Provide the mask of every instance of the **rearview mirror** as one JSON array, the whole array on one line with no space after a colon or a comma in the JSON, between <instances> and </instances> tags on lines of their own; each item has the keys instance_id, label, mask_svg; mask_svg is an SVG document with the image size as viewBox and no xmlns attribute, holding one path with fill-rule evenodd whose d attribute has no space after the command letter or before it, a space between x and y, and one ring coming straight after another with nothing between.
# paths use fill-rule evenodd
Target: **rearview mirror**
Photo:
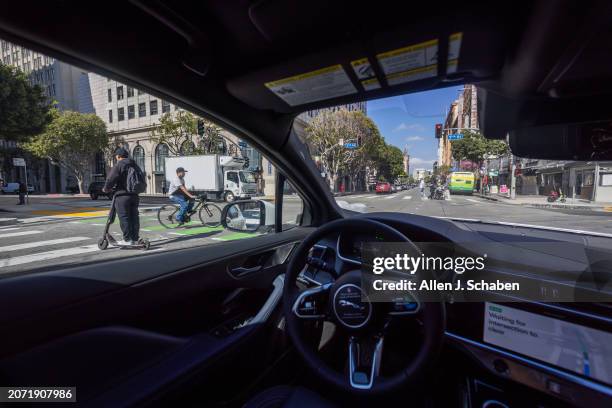
<instances>
[{"instance_id":1,"label":"rearview mirror","mask_svg":"<svg viewBox=\"0 0 612 408\"><path fill-rule=\"evenodd\" d=\"M246 200L236 202L229 204L223 209L221 218L222 226L230 230L244 232L255 232L261 227L269 224L270 216L274 219L274 209L273 205L261 200Z\"/></svg>"},{"instance_id":2,"label":"rearview mirror","mask_svg":"<svg viewBox=\"0 0 612 408\"><path fill-rule=\"evenodd\" d=\"M556 160L570 160L591 161L608 160L612 159L612 121L600 121L596 122L544 126L520 129L509 132L509 143L513 154L519 157Z\"/></svg>"}]
</instances>

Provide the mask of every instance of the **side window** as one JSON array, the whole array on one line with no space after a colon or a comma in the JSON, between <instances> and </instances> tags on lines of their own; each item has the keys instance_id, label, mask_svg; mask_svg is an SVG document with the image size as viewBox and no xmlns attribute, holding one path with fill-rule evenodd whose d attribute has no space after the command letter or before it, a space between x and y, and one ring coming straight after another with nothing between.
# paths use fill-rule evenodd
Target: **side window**
<instances>
[{"instance_id":1,"label":"side window","mask_svg":"<svg viewBox=\"0 0 612 408\"><path fill-rule=\"evenodd\" d=\"M304 223L305 204L291 184L285 182L277 189L278 173L274 165L246 139L194 114L155 96L94 72L87 73L88 81L77 81L77 77L52 74L53 60L41 57L33 61L37 69L26 78L15 77L23 89L34 97L49 101L45 108L51 110L53 99L42 98L44 92L54 94L47 87L78 89L79 106L93 106L92 110L80 112L58 110L57 117L49 115L50 124L61 131L58 137L65 138L61 152L33 149L23 156L27 166L22 169L0 170L0 178L7 183L16 183L27 176L28 192L31 186L37 193L49 195L41 207L45 214L37 223L35 235L15 235L14 244L1 255L2 272L23 274L77 263L102 261L109 258L99 246L104 233L111 202L101 188L119 160L115 154L120 146L142 171L143 180L138 180L138 188L143 190L139 200L137 233L132 229L122 230L119 222L110 223L109 235L126 243L147 239L156 251L174 251L179 248L214 245L230 245L232 240L255 239L259 236L289 229ZM86 195L96 204L80 206L76 212L67 193ZM31 86L30 81L42 80L44 71L54 83L45 84L44 89ZM32 136L36 146L47 146L49 132ZM92 130L85 135L75 135L75 123L80 123ZM74 137L85 138L77 153L69 142ZM188 211L189 197L182 194L181 184L196 198ZM139 251L122 251L120 257L125 258L143 254ZM14 142L0 139L0 147L16 147ZM277 211L282 211L281 228L276 228ZM222 215L227 208L228 225L222 225ZM36 170L40 165L49 171L42 175ZM57 95L58 102L63 105L62 95ZM176 171L181 168L184 173L180 178ZM69 216L71 223L63 222ZM16 71L22 68L13 64Z\"/></svg>"},{"instance_id":2,"label":"side window","mask_svg":"<svg viewBox=\"0 0 612 408\"><path fill-rule=\"evenodd\" d=\"M227 176L228 181L234 182L238 182L237 175L235 172L229 172L228 171Z\"/></svg>"}]
</instances>

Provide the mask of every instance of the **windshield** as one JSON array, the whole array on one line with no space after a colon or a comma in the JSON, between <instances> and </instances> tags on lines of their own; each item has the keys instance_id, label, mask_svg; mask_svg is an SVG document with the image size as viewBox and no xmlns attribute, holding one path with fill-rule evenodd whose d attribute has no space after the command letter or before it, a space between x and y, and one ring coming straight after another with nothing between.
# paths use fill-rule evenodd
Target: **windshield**
<instances>
[{"instance_id":1,"label":"windshield","mask_svg":"<svg viewBox=\"0 0 612 408\"><path fill-rule=\"evenodd\" d=\"M505 140L491 140L484 137L479 127L478 108L479 100L478 87L469 85L393 97L301 113L293 124L296 132L306 144L323 178L341 207L360 212L397 212L458 219L533 225L547 228L612 234L612 162L543 160L514 156ZM381 182L390 182L391 188L381 188Z\"/></svg>"},{"instance_id":2,"label":"windshield","mask_svg":"<svg viewBox=\"0 0 612 408\"><path fill-rule=\"evenodd\" d=\"M241 171L242 172L239 172L240 181L246 183L254 183L256 182L255 178L253 174L249 172L245 172Z\"/></svg>"}]
</instances>

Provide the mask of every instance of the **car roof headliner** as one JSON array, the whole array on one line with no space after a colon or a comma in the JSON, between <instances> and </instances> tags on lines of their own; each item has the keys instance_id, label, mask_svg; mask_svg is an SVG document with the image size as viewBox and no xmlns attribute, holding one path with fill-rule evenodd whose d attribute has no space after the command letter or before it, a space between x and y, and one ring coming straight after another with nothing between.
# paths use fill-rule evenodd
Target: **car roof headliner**
<instances>
[{"instance_id":1,"label":"car roof headliner","mask_svg":"<svg viewBox=\"0 0 612 408\"><path fill-rule=\"evenodd\" d=\"M401 2L382 0L376 2L275 0L143 1L93 3L78 1L44 2L23 0L4 7L0 20L0 36L82 67L139 87L190 109L244 135L266 150L278 150L286 141L293 118L301 111L357 101L433 89L463 83L479 83L483 88L482 128L493 137L502 137L512 121L532 125L539 120L524 114L525 108L556 103L566 104L581 96L608 93L608 89L589 87L588 74L574 69L576 57L608 21L610 6L604 1L586 3L577 1L471 2ZM377 53L432 39L439 39L437 76L393 86L383 85L380 89L368 92L361 90L352 94L291 107L265 87L266 82L341 63L354 83L356 79L350 69L350 61L367 56L375 62ZM464 33L457 73L445 74L449 34ZM597 71L600 79L610 74ZM373 63L378 74L381 68Z\"/></svg>"}]
</instances>

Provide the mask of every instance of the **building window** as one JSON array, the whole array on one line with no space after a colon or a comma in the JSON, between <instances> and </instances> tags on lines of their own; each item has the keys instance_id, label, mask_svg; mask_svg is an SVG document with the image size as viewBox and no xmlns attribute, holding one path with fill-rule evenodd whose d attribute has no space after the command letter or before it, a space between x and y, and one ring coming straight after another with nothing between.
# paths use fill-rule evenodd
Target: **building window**
<instances>
[{"instance_id":1,"label":"building window","mask_svg":"<svg viewBox=\"0 0 612 408\"><path fill-rule=\"evenodd\" d=\"M109 123L112 123L113 121L113 112L114 111L110 110L108 112L108 119Z\"/></svg>"},{"instance_id":2,"label":"building window","mask_svg":"<svg viewBox=\"0 0 612 408\"><path fill-rule=\"evenodd\" d=\"M129 105L127 109L128 109L128 119L134 119L135 117L135 106L133 105Z\"/></svg>"},{"instance_id":3,"label":"building window","mask_svg":"<svg viewBox=\"0 0 612 408\"><path fill-rule=\"evenodd\" d=\"M158 113L158 107L157 100L152 100L154 101L150 101L150 115L157 115Z\"/></svg>"},{"instance_id":4,"label":"building window","mask_svg":"<svg viewBox=\"0 0 612 408\"><path fill-rule=\"evenodd\" d=\"M124 96L123 90L123 86L119 86L118 88L117 86L117 100L122 100Z\"/></svg>"},{"instance_id":5,"label":"building window","mask_svg":"<svg viewBox=\"0 0 612 408\"><path fill-rule=\"evenodd\" d=\"M129 97L133 97L134 95L134 90L133 88L128 86L127 89L127 95L128 99Z\"/></svg>"},{"instance_id":6,"label":"building window","mask_svg":"<svg viewBox=\"0 0 612 408\"><path fill-rule=\"evenodd\" d=\"M162 113L166 113L170 112L170 103L167 101L162 101Z\"/></svg>"},{"instance_id":7,"label":"building window","mask_svg":"<svg viewBox=\"0 0 612 408\"><path fill-rule=\"evenodd\" d=\"M138 95L143 95L144 93L142 90L138 89L137 92Z\"/></svg>"},{"instance_id":8,"label":"building window","mask_svg":"<svg viewBox=\"0 0 612 408\"><path fill-rule=\"evenodd\" d=\"M144 172L145 168L145 155L144 148L141 146L137 145L134 149L132 155L133 159L141 170Z\"/></svg>"},{"instance_id":9,"label":"building window","mask_svg":"<svg viewBox=\"0 0 612 408\"><path fill-rule=\"evenodd\" d=\"M193 155L195 150L195 146L193 142L191 140L187 140L182 143L182 144L180 148L180 154L184 156Z\"/></svg>"},{"instance_id":10,"label":"building window","mask_svg":"<svg viewBox=\"0 0 612 408\"><path fill-rule=\"evenodd\" d=\"M267 174L270 175L272 175L272 163L270 162L268 162Z\"/></svg>"},{"instance_id":11,"label":"building window","mask_svg":"<svg viewBox=\"0 0 612 408\"><path fill-rule=\"evenodd\" d=\"M118 121L123 121L124 119L124 108L122 107L120 108L118 108Z\"/></svg>"},{"instance_id":12,"label":"building window","mask_svg":"<svg viewBox=\"0 0 612 408\"><path fill-rule=\"evenodd\" d=\"M138 115L139 117L143 117L146 116L146 103L142 102L144 103L139 103L138 108Z\"/></svg>"},{"instance_id":13,"label":"building window","mask_svg":"<svg viewBox=\"0 0 612 408\"><path fill-rule=\"evenodd\" d=\"M159 173L164 173L165 171L165 160L169 155L169 151L167 145L166 145L162 143L157 146L155 152L155 171Z\"/></svg>"}]
</instances>

